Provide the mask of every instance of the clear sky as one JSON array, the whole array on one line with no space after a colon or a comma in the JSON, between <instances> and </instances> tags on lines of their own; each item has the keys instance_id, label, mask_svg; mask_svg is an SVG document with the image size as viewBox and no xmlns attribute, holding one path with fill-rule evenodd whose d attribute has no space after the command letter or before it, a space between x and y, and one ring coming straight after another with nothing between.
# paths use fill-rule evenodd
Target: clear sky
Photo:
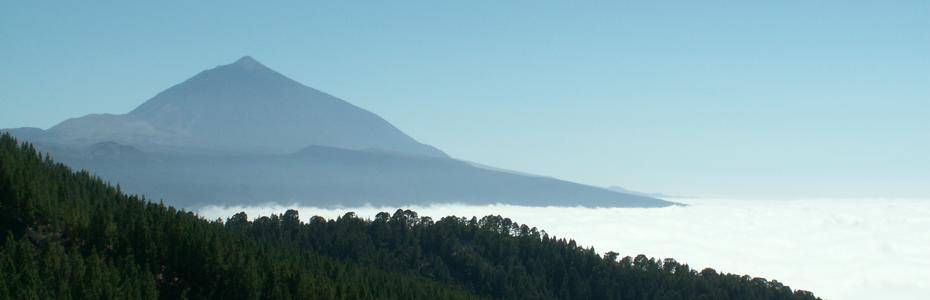
<instances>
[{"instance_id":1,"label":"clear sky","mask_svg":"<svg viewBox=\"0 0 930 300\"><path fill-rule=\"evenodd\" d=\"M0 1L0 128L28 126L47 128L67 118L92 113L125 113L159 92L204 70L249 55L298 81L337 96L379 114L418 140L438 147L459 158L601 186L616 185L643 191L704 196L778 197L930 197L930 1L644 1L637 3L578 1L472 1L374 2L350 4L345 1L270 3L218 1L148 1Z\"/></svg>"}]
</instances>

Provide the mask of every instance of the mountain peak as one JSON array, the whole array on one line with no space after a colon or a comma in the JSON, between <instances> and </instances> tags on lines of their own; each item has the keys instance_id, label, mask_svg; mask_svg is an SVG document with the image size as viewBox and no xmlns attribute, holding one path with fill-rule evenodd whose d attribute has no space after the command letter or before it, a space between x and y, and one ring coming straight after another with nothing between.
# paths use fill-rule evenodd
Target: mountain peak
<instances>
[{"instance_id":1,"label":"mountain peak","mask_svg":"<svg viewBox=\"0 0 930 300\"><path fill-rule=\"evenodd\" d=\"M245 55L236 61L236 63L249 62L257 62L254 58L248 55Z\"/></svg>"},{"instance_id":2,"label":"mountain peak","mask_svg":"<svg viewBox=\"0 0 930 300\"><path fill-rule=\"evenodd\" d=\"M94 140L108 140L140 147L146 150L167 146L178 148L248 153L291 153L310 145L315 145L349 149L364 149L373 148L428 156L447 157L442 151L416 141L377 115L340 99L301 84L263 65L250 56L245 56L233 62L204 71L158 94L130 112L126 120L115 120L121 122L136 122L120 126L96 122L100 127L85 131L91 134L109 128L119 133L117 137L107 136ZM153 133L138 143L141 130ZM136 126L129 131L128 125Z\"/></svg>"},{"instance_id":3,"label":"mountain peak","mask_svg":"<svg viewBox=\"0 0 930 300\"><path fill-rule=\"evenodd\" d=\"M249 70L260 69L266 69L268 68L250 56L247 55L242 57L233 63L228 66L234 66Z\"/></svg>"}]
</instances>

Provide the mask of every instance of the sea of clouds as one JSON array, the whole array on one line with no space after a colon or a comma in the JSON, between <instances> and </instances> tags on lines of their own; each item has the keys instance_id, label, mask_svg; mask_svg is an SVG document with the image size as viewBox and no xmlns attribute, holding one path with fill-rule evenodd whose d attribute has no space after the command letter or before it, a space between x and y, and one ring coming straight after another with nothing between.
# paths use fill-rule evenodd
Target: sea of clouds
<instances>
[{"instance_id":1,"label":"sea of clouds","mask_svg":"<svg viewBox=\"0 0 930 300\"><path fill-rule=\"evenodd\" d=\"M857 200L843 199L767 200L675 199L689 206L645 209L640 208L529 207L508 205L484 205L442 204L404 207L435 219L450 215L470 217L497 214L510 218L519 223L534 226L556 236L571 238L584 246L594 246L599 253L615 251L624 256L642 254L659 258L671 257L696 269L712 267L718 271L775 279L796 289L808 290L825 299L926 299L930 293L930 200L882 199ZM380 211L393 212L397 208L371 207L328 209L290 205L267 205L248 207L205 207L196 212L209 219L225 218L244 210L251 218L282 212L290 208L296 208L304 221L315 215L334 218L352 210L364 218L372 218Z\"/></svg>"}]
</instances>

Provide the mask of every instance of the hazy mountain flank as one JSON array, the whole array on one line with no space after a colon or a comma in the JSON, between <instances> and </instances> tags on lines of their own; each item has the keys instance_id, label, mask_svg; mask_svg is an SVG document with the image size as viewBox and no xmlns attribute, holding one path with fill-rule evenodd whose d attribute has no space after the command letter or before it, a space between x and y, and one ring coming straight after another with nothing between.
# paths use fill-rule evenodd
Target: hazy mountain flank
<instances>
[{"instance_id":1,"label":"hazy mountain flank","mask_svg":"<svg viewBox=\"0 0 930 300\"><path fill-rule=\"evenodd\" d=\"M418 142L375 114L337 98L294 81L249 57L244 57L233 63L207 70L158 94L127 114L96 114L67 120L47 130L23 128L5 130L18 138L32 142L62 161L74 167L88 169L108 180L120 183L126 191L164 198L168 202L184 206L210 204L248 204L272 202L327 206L364 204L391 205L438 202L502 203L537 205L634 206L666 206L672 203L645 196L621 193L555 179L499 170L453 159L438 149Z\"/></svg>"}]
</instances>

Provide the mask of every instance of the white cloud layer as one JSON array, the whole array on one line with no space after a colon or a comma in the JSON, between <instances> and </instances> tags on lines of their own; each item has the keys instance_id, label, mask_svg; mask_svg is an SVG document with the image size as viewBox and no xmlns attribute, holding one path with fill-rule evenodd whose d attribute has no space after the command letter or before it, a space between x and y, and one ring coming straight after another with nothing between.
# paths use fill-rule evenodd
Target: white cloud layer
<instances>
[{"instance_id":1,"label":"white cloud layer","mask_svg":"<svg viewBox=\"0 0 930 300\"><path fill-rule=\"evenodd\" d=\"M792 288L809 290L825 299L925 299L930 293L930 200L849 200L829 199L787 200L722 200L696 199L684 201L690 206L652 209L626 208L595 209L576 207L527 207L507 205L491 205L479 206L452 204L407 207L424 216L439 217L451 215L471 217L498 214L546 231L551 235L575 239L580 245L593 246L600 253L613 250L624 255L644 254L654 257L671 257L694 268L712 267L719 271L776 279ZM357 208L327 209L281 205L268 205L251 207L206 207L197 212L210 219L227 217L244 210L251 218L296 208L304 221L315 215L333 218L352 210L362 217L372 218L380 211L393 212L396 208L361 207Z\"/></svg>"}]
</instances>

